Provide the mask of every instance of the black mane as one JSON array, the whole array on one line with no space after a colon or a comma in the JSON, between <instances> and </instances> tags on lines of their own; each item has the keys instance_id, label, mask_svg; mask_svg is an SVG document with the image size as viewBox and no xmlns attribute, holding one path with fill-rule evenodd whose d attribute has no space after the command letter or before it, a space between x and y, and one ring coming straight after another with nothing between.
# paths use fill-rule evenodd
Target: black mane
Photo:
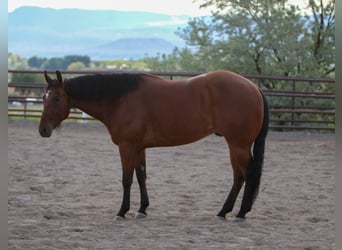
<instances>
[{"instance_id":1,"label":"black mane","mask_svg":"<svg viewBox=\"0 0 342 250\"><path fill-rule=\"evenodd\" d=\"M116 99L134 90L138 87L139 83L139 74L131 74L123 73L121 74L103 74L89 75L81 76L69 79L65 79L65 90L69 96L76 99L87 100L115 99Z\"/></svg>"}]
</instances>

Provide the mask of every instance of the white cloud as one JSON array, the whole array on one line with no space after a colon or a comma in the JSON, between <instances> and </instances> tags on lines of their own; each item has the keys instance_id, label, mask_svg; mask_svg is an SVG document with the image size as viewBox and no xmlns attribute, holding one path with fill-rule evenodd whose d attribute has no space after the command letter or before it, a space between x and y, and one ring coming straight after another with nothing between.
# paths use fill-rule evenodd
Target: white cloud
<instances>
[{"instance_id":1,"label":"white cloud","mask_svg":"<svg viewBox=\"0 0 342 250\"><path fill-rule=\"evenodd\" d=\"M176 17L172 17L172 19L167 21L151 22L144 23L147 25L150 26L157 26L174 25L185 24L189 21L186 19L180 19Z\"/></svg>"}]
</instances>

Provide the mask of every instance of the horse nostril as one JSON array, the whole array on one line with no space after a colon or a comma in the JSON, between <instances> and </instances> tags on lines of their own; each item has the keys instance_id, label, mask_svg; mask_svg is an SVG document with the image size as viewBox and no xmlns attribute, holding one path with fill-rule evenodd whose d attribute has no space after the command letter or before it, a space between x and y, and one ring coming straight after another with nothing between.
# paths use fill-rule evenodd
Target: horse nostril
<instances>
[{"instance_id":1,"label":"horse nostril","mask_svg":"<svg viewBox=\"0 0 342 250\"><path fill-rule=\"evenodd\" d=\"M51 130L46 127L43 127L39 129L40 135L43 137L49 137L51 134Z\"/></svg>"},{"instance_id":2,"label":"horse nostril","mask_svg":"<svg viewBox=\"0 0 342 250\"><path fill-rule=\"evenodd\" d=\"M42 128L40 128L39 131L40 135L43 136L44 136L44 135L46 132L46 128L44 127Z\"/></svg>"}]
</instances>

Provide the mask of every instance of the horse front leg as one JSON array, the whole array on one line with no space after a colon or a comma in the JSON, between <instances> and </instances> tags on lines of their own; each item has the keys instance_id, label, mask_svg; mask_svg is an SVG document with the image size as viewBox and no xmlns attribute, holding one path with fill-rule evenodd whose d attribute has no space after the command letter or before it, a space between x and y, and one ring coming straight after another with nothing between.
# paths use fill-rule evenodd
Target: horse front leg
<instances>
[{"instance_id":1,"label":"horse front leg","mask_svg":"<svg viewBox=\"0 0 342 250\"><path fill-rule=\"evenodd\" d=\"M136 175L139 185L140 190L141 202L140 208L136 216L136 218L142 218L146 217L146 209L149 205L149 201L146 184L146 169L145 150L142 150L140 154L140 162L139 166L136 167Z\"/></svg>"},{"instance_id":2,"label":"horse front leg","mask_svg":"<svg viewBox=\"0 0 342 250\"><path fill-rule=\"evenodd\" d=\"M123 194L123 198L120 210L115 218L115 220L119 220L125 218L125 214L129 211L130 207L130 197L131 187L133 179L133 175L135 167L138 165L139 160L139 156L133 148L126 144L121 144L123 145L119 145L119 149L120 153L122 168L122 176Z\"/></svg>"},{"instance_id":3,"label":"horse front leg","mask_svg":"<svg viewBox=\"0 0 342 250\"><path fill-rule=\"evenodd\" d=\"M130 195L132 180L134 168L128 170L123 167L122 186L123 184L123 198L122 202L121 207L115 219L116 220L124 219L125 218L125 214L129 211L130 207Z\"/></svg>"}]
</instances>

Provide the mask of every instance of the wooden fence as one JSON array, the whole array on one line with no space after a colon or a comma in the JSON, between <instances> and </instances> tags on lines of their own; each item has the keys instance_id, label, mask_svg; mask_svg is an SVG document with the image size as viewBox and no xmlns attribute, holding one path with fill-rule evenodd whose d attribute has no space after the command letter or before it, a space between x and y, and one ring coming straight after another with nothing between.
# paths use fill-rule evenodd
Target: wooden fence
<instances>
[{"instance_id":1,"label":"wooden fence","mask_svg":"<svg viewBox=\"0 0 342 250\"><path fill-rule=\"evenodd\" d=\"M251 80L259 86L264 92L269 102L270 112L270 129L279 131L288 130L313 130L334 132L335 128L335 80L328 78L313 78L291 77L266 76L254 75L243 75ZM8 85L8 119L39 119L42 109L42 95L46 85L42 82L10 82ZM188 78L200 74L195 72L148 72L170 79ZM80 121L84 122L89 121L96 122L93 118L86 115L79 110L76 109L71 111L68 121ZM101 73L123 73L118 71L90 70L88 71L61 71L68 77L79 75ZM43 74L43 72L38 70L9 70L8 74ZM127 71L130 73L142 73L137 71ZM48 73L55 74L54 70Z\"/></svg>"}]
</instances>

